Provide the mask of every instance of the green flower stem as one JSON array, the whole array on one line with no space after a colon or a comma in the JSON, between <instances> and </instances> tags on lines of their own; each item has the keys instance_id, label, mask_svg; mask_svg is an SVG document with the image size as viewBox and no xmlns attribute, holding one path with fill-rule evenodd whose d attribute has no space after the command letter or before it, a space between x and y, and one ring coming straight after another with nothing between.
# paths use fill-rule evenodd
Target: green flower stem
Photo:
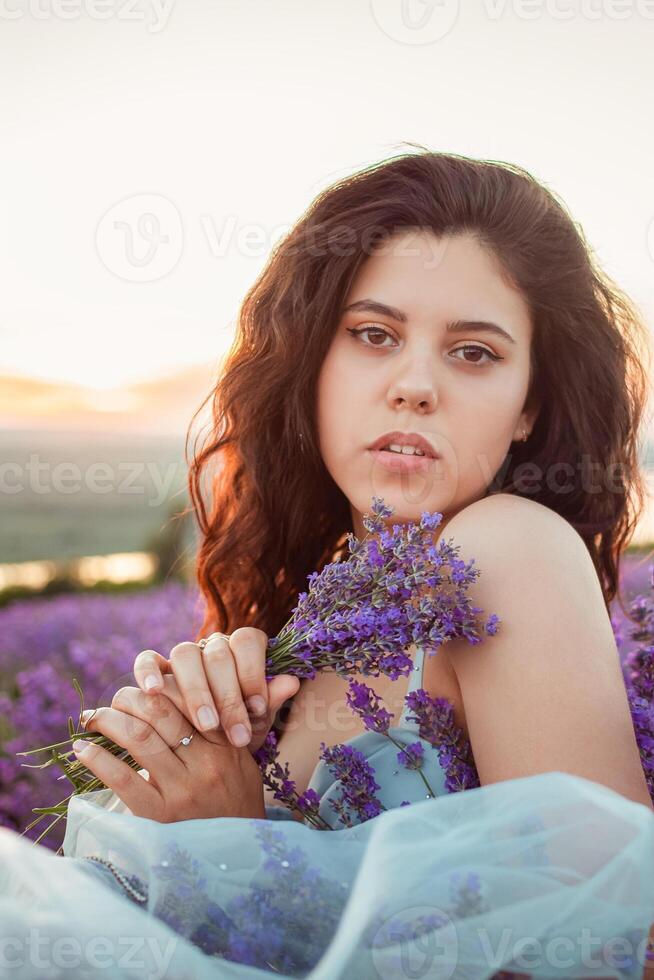
<instances>
[{"instance_id":1,"label":"green flower stem","mask_svg":"<svg viewBox=\"0 0 654 980\"><path fill-rule=\"evenodd\" d=\"M435 797L436 795L431 787L428 782L422 770L422 767L420 767L416 770L422 779L426 787L430 793L432 797ZM400 743L393 738L388 732L383 732L386 736L395 746L401 750L406 751L406 746Z\"/></svg>"},{"instance_id":2,"label":"green flower stem","mask_svg":"<svg viewBox=\"0 0 654 980\"><path fill-rule=\"evenodd\" d=\"M34 749L15 753L16 755L25 756L39 752L48 750L62 746L72 744L72 742L78 739L82 739L91 737L96 733L91 733L82 731L61 742L55 743L51 745L41 747ZM31 767L34 768L41 768L39 767Z\"/></svg>"}]
</instances>

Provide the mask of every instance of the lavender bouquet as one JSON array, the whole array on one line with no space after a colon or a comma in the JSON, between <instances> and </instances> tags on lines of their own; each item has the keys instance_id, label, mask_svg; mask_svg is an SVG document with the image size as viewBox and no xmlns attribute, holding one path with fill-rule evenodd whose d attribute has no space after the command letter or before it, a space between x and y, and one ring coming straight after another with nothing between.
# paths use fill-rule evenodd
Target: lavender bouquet
<instances>
[{"instance_id":1,"label":"lavender bouquet","mask_svg":"<svg viewBox=\"0 0 654 980\"><path fill-rule=\"evenodd\" d=\"M423 512L419 524L394 525L389 533L383 521L393 513L380 498L373 498L373 516L362 519L369 534L362 542L348 535L350 557L346 562L327 565L321 574L312 573L309 593L302 593L289 622L269 644L275 670L313 678L319 669L332 669L343 677L355 672L376 677L383 673L393 679L409 673L413 662L404 649L414 642L432 656L448 640L462 636L473 645L483 641L477 616L482 610L471 605L468 588L479 575L472 558L467 564L458 557L458 548L449 542L432 543L431 534L441 523L443 514ZM450 793L480 785L469 743L454 722L452 705L447 699L433 698L422 689L410 693L404 701L414 713L407 718L418 723L420 736L436 748L447 776L445 786ZM346 826L351 826L351 811L363 822L385 809L375 795L374 769L362 753L351 745L321 745L320 755L342 786L341 798L329 803ZM298 795L287 766L279 765L276 734L271 730L255 756L274 797L302 814L308 822L321 829L332 829L319 814L320 796L311 789ZM363 720L365 729L383 734L399 749L396 760L407 768L416 770L428 790L428 796L436 795L421 771L424 749L420 741L403 747L388 732L392 716L381 706L373 689L350 679L346 699L349 707ZM486 634L495 635L500 619L491 613L483 628Z\"/></svg>"},{"instance_id":2,"label":"lavender bouquet","mask_svg":"<svg viewBox=\"0 0 654 980\"><path fill-rule=\"evenodd\" d=\"M269 638L266 665L267 678L286 672L302 678L314 678L319 670L333 670L344 677L355 673L372 676L387 675L393 679L409 673L413 662L405 650L412 642L423 646L425 653L434 654L443 643L458 636L474 644L497 632L499 620L493 613L482 627L477 617L482 610L472 605L467 589L480 573L471 559L467 564L457 556L458 548L441 540L435 546L432 535L442 521L442 514L423 512L419 524L393 525L390 532L383 521L394 513L380 498L373 497L372 516L364 515L363 522L369 533L361 543L353 534L348 535L349 559L326 565L321 572L309 574L310 591L300 593L291 617L276 637ZM453 723L451 705L444 699L433 699L420 689L405 699L420 727L420 735L437 747L442 760L449 768L447 789L455 790L478 784L470 749ZM125 750L100 733L86 733L82 727L83 694L76 680L72 679L81 700L77 727L69 716L69 739L17 755L27 755L48 750L52 757L36 769L57 764L75 789L66 799L52 807L32 808L39 816L26 830L50 814L64 820L71 797L106 787L71 751L59 751L77 738L91 738L137 770L140 766ZM349 822L347 810L352 807L365 820L383 809L374 796L374 770L353 746L333 746L329 749L322 743L323 759L336 768L345 790L339 810L344 824ZM318 813L319 798L310 791L299 797L287 770L277 764L276 739L272 730L255 756L261 768L265 784L274 789L276 798L300 810L310 823L322 828L327 826ZM387 734L391 716L378 706L373 690L350 680L347 705L375 730ZM420 772L422 745L418 742L400 749L398 761ZM39 843L54 823L34 842Z\"/></svg>"}]
</instances>

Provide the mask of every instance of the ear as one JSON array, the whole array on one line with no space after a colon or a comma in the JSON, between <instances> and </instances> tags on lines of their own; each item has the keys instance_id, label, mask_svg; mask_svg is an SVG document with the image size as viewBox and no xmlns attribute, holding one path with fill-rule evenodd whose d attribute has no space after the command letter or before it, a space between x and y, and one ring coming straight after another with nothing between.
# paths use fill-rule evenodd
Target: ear
<instances>
[{"instance_id":1,"label":"ear","mask_svg":"<svg viewBox=\"0 0 654 980\"><path fill-rule=\"evenodd\" d=\"M516 439L520 440L522 433L525 429L529 437L531 434L536 421L540 413L540 407L534 407L534 408L522 411L517 429L517 434Z\"/></svg>"}]
</instances>

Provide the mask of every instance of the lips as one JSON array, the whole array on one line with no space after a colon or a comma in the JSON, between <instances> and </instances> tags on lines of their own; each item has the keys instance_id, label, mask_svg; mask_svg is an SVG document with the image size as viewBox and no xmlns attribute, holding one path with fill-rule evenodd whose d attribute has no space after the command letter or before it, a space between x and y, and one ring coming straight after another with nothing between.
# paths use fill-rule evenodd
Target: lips
<instances>
[{"instance_id":1,"label":"lips","mask_svg":"<svg viewBox=\"0 0 654 980\"><path fill-rule=\"evenodd\" d=\"M379 465L384 469L394 474L430 473L439 463L439 458L426 455L407 454L388 451L381 449L370 449L369 451Z\"/></svg>"},{"instance_id":2,"label":"lips","mask_svg":"<svg viewBox=\"0 0 654 980\"><path fill-rule=\"evenodd\" d=\"M373 451L386 449L390 444L398 444L402 446L412 446L421 449L427 457L433 458L441 458L427 438L417 433L406 433L398 431L392 431L381 436L368 448Z\"/></svg>"}]
</instances>

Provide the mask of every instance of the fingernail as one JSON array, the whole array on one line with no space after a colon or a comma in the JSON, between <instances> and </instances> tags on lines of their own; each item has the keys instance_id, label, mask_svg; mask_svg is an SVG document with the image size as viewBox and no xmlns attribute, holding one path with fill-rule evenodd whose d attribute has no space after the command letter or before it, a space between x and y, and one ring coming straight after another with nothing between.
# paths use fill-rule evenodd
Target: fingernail
<instances>
[{"instance_id":1,"label":"fingernail","mask_svg":"<svg viewBox=\"0 0 654 980\"><path fill-rule=\"evenodd\" d=\"M72 748L76 755L80 755L86 750L87 746L86 741L77 739L72 744Z\"/></svg>"},{"instance_id":2,"label":"fingernail","mask_svg":"<svg viewBox=\"0 0 654 980\"><path fill-rule=\"evenodd\" d=\"M234 744L239 747L246 745L250 740L250 734L247 728L242 724L235 724L231 730L231 736Z\"/></svg>"},{"instance_id":3,"label":"fingernail","mask_svg":"<svg viewBox=\"0 0 654 980\"><path fill-rule=\"evenodd\" d=\"M249 698L246 703L251 710L255 715L261 715L265 713L266 709L266 703L263 697L256 695Z\"/></svg>"},{"instance_id":4,"label":"fingernail","mask_svg":"<svg viewBox=\"0 0 654 980\"><path fill-rule=\"evenodd\" d=\"M204 705L199 708L198 713L199 724L201 729L205 730L218 727L218 718L214 710L209 706Z\"/></svg>"},{"instance_id":5,"label":"fingernail","mask_svg":"<svg viewBox=\"0 0 654 980\"><path fill-rule=\"evenodd\" d=\"M144 686L146 690L149 690L156 687L160 687L159 677L155 674L147 675L144 681Z\"/></svg>"}]
</instances>

